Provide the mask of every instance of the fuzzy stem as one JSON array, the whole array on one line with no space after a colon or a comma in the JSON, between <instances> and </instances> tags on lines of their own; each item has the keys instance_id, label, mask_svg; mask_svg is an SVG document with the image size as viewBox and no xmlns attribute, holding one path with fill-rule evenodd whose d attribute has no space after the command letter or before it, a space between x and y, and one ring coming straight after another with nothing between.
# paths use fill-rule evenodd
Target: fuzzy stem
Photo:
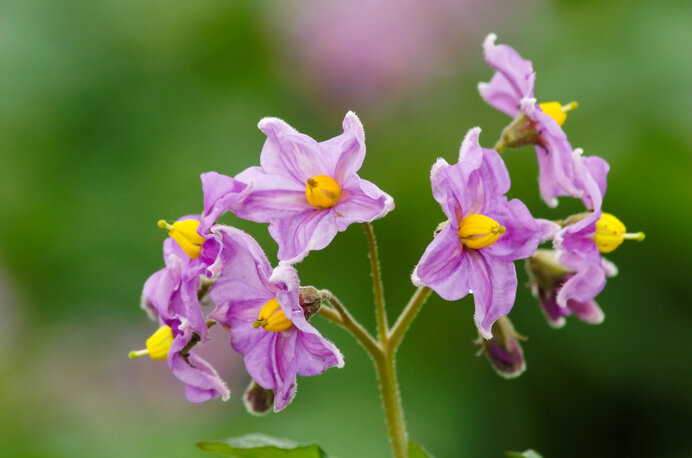
<instances>
[{"instance_id":1,"label":"fuzzy stem","mask_svg":"<svg viewBox=\"0 0 692 458\"><path fill-rule=\"evenodd\" d=\"M397 320L389 334L389 344L388 348L392 355L394 355L405 333L429 296L433 292L428 286L420 286L415 292Z\"/></svg>"},{"instance_id":2,"label":"fuzzy stem","mask_svg":"<svg viewBox=\"0 0 692 458\"><path fill-rule=\"evenodd\" d=\"M374 339L361 324L354 319L340 301L327 290L322 290L324 299L332 305L334 309L327 307L323 305L319 310L319 314L333 322L340 325L353 335L356 339L366 350L373 359L377 358L382 354L382 350Z\"/></svg>"},{"instance_id":3,"label":"fuzzy stem","mask_svg":"<svg viewBox=\"0 0 692 458\"><path fill-rule=\"evenodd\" d=\"M374 232L370 223L366 222L363 224L368 244L372 275L376 317L378 338L381 346L383 347L387 345L387 336L388 332L386 312L385 308L382 281L381 282L380 266Z\"/></svg>"},{"instance_id":4,"label":"fuzzy stem","mask_svg":"<svg viewBox=\"0 0 692 458\"><path fill-rule=\"evenodd\" d=\"M378 358L374 358L380 389L383 407L388 427L387 430L392 448L393 454L395 458L408 458L408 438L395 368L394 351L385 351Z\"/></svg>"}]
</instances>

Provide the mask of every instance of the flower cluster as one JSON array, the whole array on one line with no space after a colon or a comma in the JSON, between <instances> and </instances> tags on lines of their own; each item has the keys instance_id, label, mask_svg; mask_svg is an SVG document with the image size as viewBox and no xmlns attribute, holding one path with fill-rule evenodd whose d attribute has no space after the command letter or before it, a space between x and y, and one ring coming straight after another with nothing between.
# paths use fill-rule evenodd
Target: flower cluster
<instances>
[{"instance_id":1,"label":"flower cluster","mask_svg":"<svg viewBox=\"0 0 692 458\"><path fill-rule=\"evenodd\" d=\"M369 223L388 214L394 207L393 198L357 174L365 158L365 134L359 118L350 111L343 120L343 133L321 143L275 118L264 118L258 127L266 136L258 165L231 177L212 172L202 174L203 210L200 215L186 216L172 223L158 221L169 234L163 245L165 267L151 276L144 285L142 306L161 326L146 342L146 349L130 353L132 359L147 354L153 359L166 360L172 373L185 384L187 397L193 403L230 395L227 387L214 368L192 351L209 340L208 328L217 323L230 332L230 348L243 355L246 369L253 381L245 394L247 407L254 412L284 409L296 395L297 375L312 376L345 364L341 352L308 322L330 293L301 285L295 266L314 250L321 250L353 223ZM431 168L432 193L445 217L412 273L412 283L420 288L414 296L424 301L431 289L445 300L456 301L472 293L481 350L500 374L511 378L525 369L520 336L507 317L513 307L518 283L514 261L525 259L533 292L550 324L561 327L569 314L591 323L600 323L605 316L594 300L617 269L600 254L611 252L626 239L643 239L643 233L628 234L622 222L602 210L609 166L601 157L584 157L580 149L573 150L562 127L568 113L577 104L537 103L534 94L535 74L531 63L507 45L496 45L493 33L483 43L486 61L496 71L489 82L478 85L481 96L492 106L513 117L493 149L480 146L480 127L469 130L462 142L457 162L451 165L441 158ZM507 197L511 182L501 151L533 144L538 158L540 195L549 206L557 206L557 197L566 196L582 200L585 211L556 222L534 218L524 203ZM216 222L226 211L246 220L269 224L269 232L278 245L279 265L273 268L258 243L247 233ZM371 352L395 351L387 347L403 328L389 332L383 310L378 310L379 344L355 324L356 332ZM325 316L338 312L340 325L354 320L335 304L336 311L327 309ZM418 310L404 311L397 324L410 322ZM540 244L551 241L554 247L539 249ZM377 279L377 259L372 276Z\"/></svg>"},{"instance_id":2,"label":"flower cluster","mask_svg":"<svg viewBox=\"0 0 692 458\"><path fill-rule=\"evenodd\" d=\"M172 224L159 220L159 226L168 230L169 237L164 242L165 268L153 274L144 285L142 305L161 326L146 343L147 349L130 353L131 358L149 354L152 359L166 360L173 374L185 384L187 398L194 403L218 397L228 399L230 391L213 368L191 351L208 340L208 327L217 323L229 330L231 347L243 356L248 373L262 390L271 391L274 410L279 411L291 402L296 392L296 376L315 376L334 366L343 367L343 354L307 321L320 306L319 296L304 297L303 292L310 293L315 288L301 287L294 264L303 259L309 251L323 249L340 232L354 222L370 222L393 210L393 199L370 182L357 175L365 156L364 130L356 114L348 113L344 119L342 135L320 143L297 131L279 119L267 118L260 121L259 128L268 136L259 158L261 167L252 167L233 177L211 172L201 175L204 198L202 215L185 216ZM273 268L257 242L245 232L215 222L226 211L252 221L269 223L269 231L278 244L279 267ZM217 306L205 313L203 304L210 300Z\"/></svg>"}]
</instances>

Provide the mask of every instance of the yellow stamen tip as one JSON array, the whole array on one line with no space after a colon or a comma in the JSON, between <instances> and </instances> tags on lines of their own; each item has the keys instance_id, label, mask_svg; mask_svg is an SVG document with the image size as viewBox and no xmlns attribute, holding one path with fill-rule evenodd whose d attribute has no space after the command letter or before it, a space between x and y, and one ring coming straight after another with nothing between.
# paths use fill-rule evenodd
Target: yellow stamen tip
<instances>
[{"instance_id":1,"label":"yellow stamen tip","mask_svg":"<svg viewBox=\"0 0 692 458\"><path fill-rule=\"evenodd\" d=\"M157 226L162 229L172 230L173 227L166 221L162 219L157 222Z\"/></svg>"},{"instance_id":2,"label":"yellow stamen tip","mask_svg":"<svg viewBox=\"0 0 692 458\"><path fill-rule=\"evenodd\" d=\"M495 243L498 239L507 229L502 226L496 221L486 216L478 214L473 214L465 217L462 221L457 232L462 244L469 248L478 249L490 246Z\"/></svg>"},{"instance_id":3,"label":"yellow stamen tip","mask_svg":"<svg viewBox=\"0 0 692 458\"><path fill-rule=\"evenodd\" d=\"M562 111L565 112L576 110L579 106L578 102L574 101L573 101L562 107Z\"/></svg>"},{"instance_id":4,"label":"yellow stamen tip","mask_svg":"<svg viewBox=\"0 0 692 458\"><path fill-rule=\"evenodd\" d=\"M630 240L641 241L645 239L645 235L643 232L631 233L627 233L625 225L617 218L611 214L607 213L603 213L596 224L596 232L594 236L594 240L600 252L605 253L609 253L613 251L625 240Z\"/></svg>"},{"instance_id":5,"label":"yellow stamen tip","mask_svg":"<svg viewBox=\"0 0 692 458\"><path fill-rule=\"evenodd\" d=\"M147 354L148 354L148 350L144 349L145 350L131 351L128 355L130 359L136 359Z\"/></svg>"},{"instance_id":6,"label":"yellow stamen tip","mask_svg":"<svg viewBox=\"0 0 692 458\"><path fill-rule=\"evenodd\" d=\"M318 175L308 179L306 183L306 190L305 192L306 198L309 204L315 207L322 208L330 208L337 204L341 195L341 189L334 179L325 175Z\"/></svg>"}]
</instances>

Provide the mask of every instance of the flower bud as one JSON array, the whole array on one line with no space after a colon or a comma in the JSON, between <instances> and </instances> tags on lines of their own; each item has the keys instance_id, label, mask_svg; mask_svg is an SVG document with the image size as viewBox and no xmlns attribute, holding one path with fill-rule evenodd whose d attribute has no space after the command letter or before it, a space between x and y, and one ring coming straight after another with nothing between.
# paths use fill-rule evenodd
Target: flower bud
<instances>
[{"instance_id":1,"label":"flower bud","mask_svg":"<svg viewBox=\"0 0 692 458\"><path fill-rule=\"evenodd\" d=\"M273 408L274 402L274 390L265 389L259 385L256 381L252 380L250 384L244 393L243 398L245 406L249 413L259 416L267 413Z\"/></svg>"},{"instance_id":2,"label":"flower bud","mask_svg":"<svg viewBox=\"0 0 692 458\"><path fill-rule=\"evenodd\" d=\"M484 339L481 335L475 343L482 345L477 355L485 354L491 365L499 375L505 378L513 378L519 376L525 371L526 367L522 349L519 341L527 339L516 332L510 320L506 317L502 317L493 324L491 329L492 335L492 339Z\"/></svg>"},{"instance_id":3,"label":"flower bud","mask_svg":"<svg viewBox=\"0 0 692 458\"><path fill-rule=\"evenodd\" d=\"M321 306L323 298L323 294L313 286L301 286L300 288L299 299L300 305L304 312L305 319L309 320L312 316L318 312Z\"/></svg>"}]
</instances>

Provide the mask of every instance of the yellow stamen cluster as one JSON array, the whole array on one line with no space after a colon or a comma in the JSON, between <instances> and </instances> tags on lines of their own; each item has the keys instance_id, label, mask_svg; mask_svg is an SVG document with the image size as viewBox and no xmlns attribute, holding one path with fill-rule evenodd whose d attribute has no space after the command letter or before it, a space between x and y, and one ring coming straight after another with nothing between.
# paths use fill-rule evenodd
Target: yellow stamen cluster
<instances>
[{"instance_id":1,"label":"yellow stamen cluster","mask_svg":"<svg viewBox=\"0 0 692 458\"><path fill-rule=\"evenodd\" d=\"M196 220L191 219L189 220L178 221L170 225L164 220L158 221L158 227L169 230L169 236L173 238L190 258L195 259L200 256L201 246L205 240L202 236L198 234L197 230L199 226L200 222Z\"/></svg>"},{"instance_id":2,"label":"yellow stamen cluster","mask_svg":"<svg viewBox=\"0 0 692 458\"><path fill-rule=\"evenodd\" d=\"M317 175L307 180L306 187L306 198L309 204L315 207L324 208L330 208L337 204L341 193L341 189L334 179L326 175Z\"/></svg>"},{"instance_id":3,"label":"yellow stamen cluster","mask_svg":"<svg viewBox=\"0 0 692 458\"><path fill-rule=\"evenodd\" d=\"M129 356L131 359L135 359L146 354L147 354L154 360L166 360L174 338L170 327L164 325L159 328L153 335L146 340L146 349L130 352Z\"/></svg>"},{"instance_id":4,"label":"yellow stamen cluster","mask_svg":"<svg viewBox=\"0 0 692 458\"><path fill-rule=\"evenodd\" d=\"M292 322L287 318L282 310L276 298L274 298L266 302L259 313L258 320L253 323L253 327L256 328L262 327L265 331L279 332L287 330L292 327Z\"/></svg>"},{"instance_id":5,"label":"yellow stamen cluster","mask_svg":"<svg viewBox=\"0 0 692 458\"><path fill-rule=\"evenodd\" d=\"M490 246L496 242L501 234L505 232L506 228L502 226L496 221L486 216L478 214L473 214L465 217L462 221L457 232L462 244L469 248L478 249Z\"/></svg>"},{"instance_id":6,"label":"yellow stamen cluster","mask_svg":"<svg viewBox=\"0 0 692 458\"><path fill-rule=\"evenodd\" d=\"M632 233L627 233L625 225L617 218L611 214L603 212L596 224L596 232L594 236L594 241L601 253L609 253L615 250L625 239L641 241L645 238L644 232Z\"/></svg>"},{"instance_id":7,"label":"yellow stamen cluster","mask_svg":"<svg viewBox=\"0 0 692 458\"><path fill-rule=\"evenodd\" d=\"M563 106L558 102L547 102L539 104L539 106L544 113L552 117L557 122L559 126L562 126L566 120L567 116L567 112L571 111L579 107L577 102L571 102L568 104Z\"/></svg>"}]
</instances>

